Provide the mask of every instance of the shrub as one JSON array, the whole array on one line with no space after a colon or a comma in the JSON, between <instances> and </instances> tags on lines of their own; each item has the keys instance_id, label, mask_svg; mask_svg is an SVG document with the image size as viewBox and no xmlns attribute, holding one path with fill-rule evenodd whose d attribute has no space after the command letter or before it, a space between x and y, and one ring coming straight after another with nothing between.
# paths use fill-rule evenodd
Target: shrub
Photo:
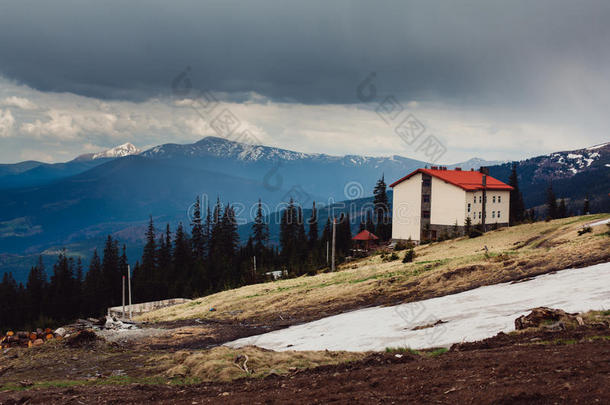
<instances>
[{"instance_id":1,"label":"shrub","mask_svg":"<svg viewBox=\"0 0 610 405\"><path fill-rule=\"evenodd\" d=\"M389 256L387 256L383 257L383 261L385 261L385 262L397 260L399 258L394 252Z\"/></svg>"},{"instance_id":2,"label":"shrub","mask_svg":"<svg viewBox=\"0 0 610 405\"><path fill-rule=\"evenodd\" d=\"M475 238L483 235L483 231L477 228L473 228L470 232L468 236L471 238Z\"/></svg>"},{"instance_id":3,"label":"shrub","mask_svg":"<svg viewBox=\"0 0 610 405\"><path fill-rule=\"evenodd\" d=\"M413 248L415 245L412 240L410 236L409 238L406 242L404 241L399 241L396 245L394 249L396 251L400 251L408 249Z\"/></svg>"},{"instance_id":4,"label":"shrub","mask_svg":"<svg viewBox=\"0 0 610 405\"><path fill-rule=\"evenodd\" d=\"M413 248L410 248L405 254L405 255L402 261L404 263L408 263L413 261L415 257L415 253Z\"/></svg>"},{"instance_id":5,"label":"shrub","mask_svg":"<svg viewBox=\"0 0 610 405\"><path fill-rule=\"evenodd\" d=\"M586 233L590 233L592 232L592 228L590 226L586 226L584 227L578 231L578 235L580 236Z\"/></svg>"}]
</instances>

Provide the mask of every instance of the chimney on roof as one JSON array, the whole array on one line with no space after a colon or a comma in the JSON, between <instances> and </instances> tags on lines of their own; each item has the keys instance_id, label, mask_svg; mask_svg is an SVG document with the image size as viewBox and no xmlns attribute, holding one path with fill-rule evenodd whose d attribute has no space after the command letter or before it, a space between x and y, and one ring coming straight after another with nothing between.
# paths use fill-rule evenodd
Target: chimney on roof
<instances>
[{"instance_id":1,"label":"chimney on roof","mask_svg":"<svg viewBox=\"0 0 610 405\"><path fill-rule=\"evenodd\" d=\"M461 171L462 169L460 167L456 167L455 170L456 171Z\"/></svg>"},{"instance_id":2,"label":"chimney on roof","mask_svg":"<svg viewBox=\"0 0 610 405\"><path fill-rule=\"evenodd\" d=\"M471 168L470 171L474 171L474 168Z\"/></svg>"},{"instance_id":3,"label":"chimney on roof","mask_svg":"<svg viewBox=\"0 0 610 405\"><path fill-rule=\"evenodd\" d=\"M485 175L489 175L489 171L488 167L481 166L479 169L479 172Z\"/></svg>"},{"instance_id":4,"label":"chimney on roof","mask_svg":"<svg viewBox=\"0 0 610 405\"><path fill-rule=\"evenodd\" d=\"M431 166L431 170L438 170L438 166Z\"/></svg>"}]
</instances>

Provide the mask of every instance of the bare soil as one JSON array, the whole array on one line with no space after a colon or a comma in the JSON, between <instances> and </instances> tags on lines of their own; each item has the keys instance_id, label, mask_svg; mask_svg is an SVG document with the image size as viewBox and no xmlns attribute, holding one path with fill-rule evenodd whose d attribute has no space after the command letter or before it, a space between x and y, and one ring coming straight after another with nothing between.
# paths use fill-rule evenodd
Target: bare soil
<instances>
[{"instance_id":1,"label":"bare soil","mask_svg":"<svg viewBox=\"0 0 610 405\"><path fill-rule=\"evenodd\" d=\"M183 403L192 404L209 403L262 404L285 403L452 403L518 404L545 403L607 403L610 396L610 329L600 326L559 332L532 331L514 334L504 334L479 342L456 345L447 353L432 357L413 354L408 352L371 354L363 360L295 372L284 376L271 375L261 379L243 379L227 383L204 383L184 386L135 384L117 385L96 385L0 392L0 404L99 403Z\"/></svg>"}]
</instances>

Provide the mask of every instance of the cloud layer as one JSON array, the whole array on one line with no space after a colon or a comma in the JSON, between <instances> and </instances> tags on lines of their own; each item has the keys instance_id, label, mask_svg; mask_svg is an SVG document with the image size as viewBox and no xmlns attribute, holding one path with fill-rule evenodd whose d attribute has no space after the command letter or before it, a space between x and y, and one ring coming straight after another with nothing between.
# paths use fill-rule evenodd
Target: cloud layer
<instances>
[{"instance_id":1,"label":"cloud layer","mask_svg":"<svg viewBox=\"0 0 610 405\"><path fill-rule=\"evenodd\" d=\"M379 103L391 95L447 145L449 162L479 155L486 158L511 159L607 141L610 101L610 2L590 0L576 3L568 0L517 1L502 3L482 0L462 2L386 1L245 1L108 1L104 2L59 0L53 2L9 1L0 3L0 161L14 161L36 156L55 160L129 141L141 147L167 142L189 142L214 133L188 106L175 104L177 95L172 85L189 66L188 77L193 88L211 91L269 144L300 150L334 153L399 154L417 157L374 112ZM358 96L358 85L373 71L376 97L364 104Z\"/></svg>"}]
</instances>

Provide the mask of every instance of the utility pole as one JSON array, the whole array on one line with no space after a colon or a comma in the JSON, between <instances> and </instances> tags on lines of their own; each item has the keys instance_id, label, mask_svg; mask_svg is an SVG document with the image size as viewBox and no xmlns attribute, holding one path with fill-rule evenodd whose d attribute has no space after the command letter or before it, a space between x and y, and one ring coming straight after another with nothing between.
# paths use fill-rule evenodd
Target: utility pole
<instances>
[{"instance_id":1,"label":"utility pole","mask_svg":"<svg viewBox=\"0 0 610 405\"><path fill-rule=\"evenodd\" d=\"M123 274L122 279L122 316L124 320L125 318L125 277Z\"/></svg>"},{"instance_id":2,"label":"utility pole","mask_svg":"<svg viewBox=\"0 0 610 405\"><path fill-rule=\"evenodd\" d=\"M253 256L253 269L254 275L253 273L254 280L256 280L256 276L257 272L256 267L256 256Z\"/></svg>"},{"instance_id":3,"label":"utility pole","mask_svg":"<svg viewBox=\"0 0 610 405\"><path fill-rule=\"evenodd\" d=\"M329 261L329 241L326 241L326 263L328 267Z\"/></svg>"},{"instance_id":4,"label":"utility pole","mask_svg":"<svg viewBox=\"0 0 610 405\"><path fill-rule=\"evenodd\" d=\"M337 219L333 218L332 235L332 252L331 271L334 272L335 270L335 255L336 235L336 220Z\"/></svg>"},{"instance_id":5,"label":"utility pole","mask_svg":"<svg viewBox=\"0 0 610 405\"><path fill-rule=\"evenodd\" d=\"M129 264L127 268L128 270L128 290L129 302L128 300L129 306L129 318L131 321L132 317L132 302L131 283L131 273Z\"/></svg>"}]
</instances>

